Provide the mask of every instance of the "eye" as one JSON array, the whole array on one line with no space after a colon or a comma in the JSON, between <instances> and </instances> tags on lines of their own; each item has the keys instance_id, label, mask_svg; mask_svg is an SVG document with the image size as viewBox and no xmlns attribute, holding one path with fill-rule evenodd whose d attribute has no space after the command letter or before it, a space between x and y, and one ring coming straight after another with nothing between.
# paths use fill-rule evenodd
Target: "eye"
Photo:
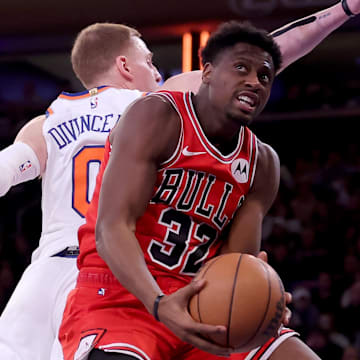
<instances>
[{"instance_id":1,"label":"eye","mask_svg":"<svg viewBox=\"0 0 360 360\"><path fill-rule=\"evenodd\" d=\"M270 83L271 79L269 75L264 73L259 75L259 80L263 83Z\"/></svg>"},{"instance_id":2,"label":"eye","mask_svg":"<svg viewBox=\"0 0 360 360\"><path fill-rule=\"evenodd\" d=\"M146 61L148 65L148 66L152 67L155 66L153 61L153 57L152 54L149 54L146 59Z\"/></svg>"},{"instance_id":3,"label":"eye","mask_svg":"<svg viewBox=\"0 0 360 360\"><path fill-rule=\"evenodd\" d=\"M246 66L243 64L237 64L236 67L236 69L240 70L238 71L243 71L243 72L247 70Z\"/></svg>"}]
</instances>

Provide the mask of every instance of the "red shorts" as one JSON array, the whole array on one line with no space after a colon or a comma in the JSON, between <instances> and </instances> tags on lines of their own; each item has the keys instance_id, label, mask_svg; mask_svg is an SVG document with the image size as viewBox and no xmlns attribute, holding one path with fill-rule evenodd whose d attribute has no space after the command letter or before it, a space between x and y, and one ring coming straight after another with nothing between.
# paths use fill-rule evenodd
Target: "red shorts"
<instances>
[{"instance_id":1,"label":"red shorts","mask_svg":"<svg viewBox=\"0 0 360 360\"><path fill-rule=\"evenodd\" d=\"M87 359L87 356L93 348L106 351L113 351L133 356L140 360L173 360L177 359L188 360L221 360L225 358L215 356L195 348L177 338L166 326L156 320L146 309L141 302L119 284L115 277L107 270L102 271L97 268L95 272L84 268L79 275L77 287L69 294L59 335L63 350L65 360L80 360ZM182 280L163 276L155 278L164 294L169 294L186 285ZM261 359L267 359L261 356L271 348L273 341L263 347L246 354L233 354L230 358L234 360ZM291 336L296 333L290 331ZM279 336L275 341L283 337Z\"/></svg>"}]
</instances>

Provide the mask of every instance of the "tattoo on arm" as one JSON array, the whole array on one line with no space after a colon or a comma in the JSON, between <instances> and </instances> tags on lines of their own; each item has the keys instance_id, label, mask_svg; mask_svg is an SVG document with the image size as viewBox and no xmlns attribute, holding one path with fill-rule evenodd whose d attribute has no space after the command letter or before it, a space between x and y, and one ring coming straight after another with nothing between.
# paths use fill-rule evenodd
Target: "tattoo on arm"
<instances>
[{"instance_id":1,"label":"tattoo on arm","mask_svg":"<svg viewBox=\"0 0 360 360\"><path fill-rule=\"evenodd\" d=\"M272 36L275 37L279 36L297 27L303 26L311 23L316 21L318 17L314 16L310 16L310 17L303 19L302 19L291 24L284 28L274 32L273 34L272 32Z\"/></svg>"}]
</instances>

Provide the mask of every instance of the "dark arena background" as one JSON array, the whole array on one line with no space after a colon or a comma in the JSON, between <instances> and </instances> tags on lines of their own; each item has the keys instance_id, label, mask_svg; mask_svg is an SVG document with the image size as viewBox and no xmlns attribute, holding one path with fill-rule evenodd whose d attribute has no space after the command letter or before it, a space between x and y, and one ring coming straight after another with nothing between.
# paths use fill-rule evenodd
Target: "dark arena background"
<instances>
[{"instance_id":1,"label":"dark arena background","mask_svg":"<svg viewBox=\"0 0 360 360\"><path fill-rule=\"evenodd\" d=\"M358 124L360 120L360 16L350 20L321 43L316 49L281 73L276 79L270 101L265 111L252 127L260 139L272 145L281 158L281 185L277 199L264 222L263 247L269 253L269 262L280 274L286 287L293 295L291 327L299 331L304 341L324 359L339 360L360 360L360 152ZM221 21L233 19L248 20L270 31L290 22L336 3L332 0L224 0L198 1L182 0L82 1L63 0L58 2L38 0L25 2L17 0L2 0L1 5L0 38L0 142L1 150L12 143L17 132L29 119L44 112L61 91L76 92L84 89L72 73L69 54L76 33L85 26L98 21L124 23L138 28L154 54L155 63L165 78L182 71L199 68L197 53L202 40ZM31 253L36 248L41 230L41 187L39 179L13 187L0 201L0 311L4 307L22 273L31 260ZM192 39L192 47L186 42Z\"/></svg>"}]
</instances>

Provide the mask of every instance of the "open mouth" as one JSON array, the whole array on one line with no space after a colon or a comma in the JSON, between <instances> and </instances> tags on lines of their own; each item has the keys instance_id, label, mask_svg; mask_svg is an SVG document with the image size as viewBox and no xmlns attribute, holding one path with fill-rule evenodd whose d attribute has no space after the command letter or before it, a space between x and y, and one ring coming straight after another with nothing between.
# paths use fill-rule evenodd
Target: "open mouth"
<instances>
[{"instance_id":1,"label":"open mouth","mask_svg":"<svg viewBox=\"0 0 360 360\"><path fill-rule=\"evenodd\" d=\"M245 95L240 95L236 98L241 102L247 104L252 107L256 106L255 105L255 101L249 97Z\"/></svg>"},{"instance_id":2,"label":"open mouth","mask_svg":"<svg viewBox=\"0 0 360 360\"><path fill-rule=\"evenodd\" d=\"M239 103L241 110L243 110L245 112L249 113L253 112L256 108L257 102L257 95L253 94L246 94L243 92L236 96Z\"/></svg>"}]
</instances>

